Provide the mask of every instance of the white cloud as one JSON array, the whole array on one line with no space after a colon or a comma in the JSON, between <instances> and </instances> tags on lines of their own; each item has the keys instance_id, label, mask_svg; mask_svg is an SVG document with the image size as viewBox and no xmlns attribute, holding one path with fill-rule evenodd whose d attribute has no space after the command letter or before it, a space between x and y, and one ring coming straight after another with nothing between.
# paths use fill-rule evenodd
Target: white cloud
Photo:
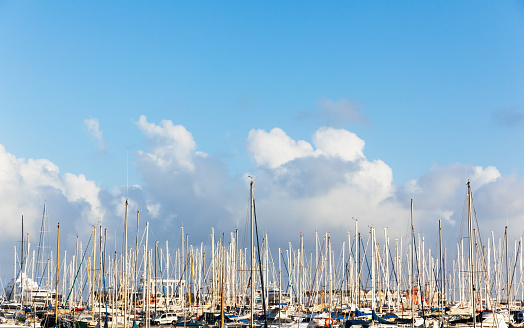
<instances>
[{"instance_id":1,"label":"white cloud","mask_svg":"<svg viewBox=\"0 0 524 328\"><path fill-rule=\"evenodd\" d=\"M273 246L287 245L287 241L296 241L301 231L310 242L315 232L331 232L333 242L345 240L348 232L354 229L354 218L358 218L363 236L370 226L380 229L387 227L389 236L396 237L409 235L409 207L411 198L415 199L415 229L430 237L435 234L439 218L443 218L443 231L450 242L456 241L462 219L467 179L471 179L479 223L485 235L492 229L499 231L507 222L524 223L524 202L520 196L524 193L524 179L512 176L504 176L494 167L482 167L457 163L442 167L434 166L423 175L404 185L393 185L393 171L382 159L368 160L364 152L365 142L350 131L325 127L314 131L310 141L292 139L281 129L275 128L270 131L252 130L247 137L246 147L257 164L255 171L255 190L259 228L269 234ZM216 233L233 231L235 227L242 231L248 202L248 184L243 178L230 176L226 165L210 155L199 153L193 135L184 127L165 120L159 124L151 123L142 115L136 125L144 134L148 148L135 154L134 163L143 180L142 187L132 186L129 190L129 219L139 210L142 228L149 220L151 233L159 240L179 241L178 232L182 224L192 243L208 242L211 227L215 227ZM0 217L2 245L15 245L19 235L19 218L23 214L29 224L33 240L37 236L44 198L47 198L50 219L61 222L71 246L77 234L86 242L93 225L101 221L111 235L121 239L127 191L125 187L109 192L82 174L61 173L57 165L46 159L22 159L10 154L0 145L0 205L3 209ZM511 233L522 233L517 229L512 229Z\"/></svg>"},{"instance_id":2,"label":"white cloud","mask_svg":"<svg viewBox=\"0 0 524 328\"><path fill-rule=\"evenodd\" d=\"M277 234L306 232L310 234L316 231L340 231L340 229L351 229L351 217L358 217L370 224L383 224L399 231L403 225L394 216L405 215L405 206L392 200L395 190L392 184L393 172L387 164L380 160L368 161L363 152L365 142L353 133L346 130L323 127L316 131L312 138L315 148L305 141L299 141L308 147L298 147L299 142L288 137L281 129L273 129L269 133L262 130L252 130L249 135L247 146L258 165L257 172L257 192L261 210L265 212L268 226L279 227ZM280 169L285 163L285 170Z\"/></svg>"},{"instance_id":3,"label":"white cloud","mask_svg":"<svg viewBox=\"0 0 524 328\"><path fill-rule=\"evenodd\" d=\"M292 139L279 129L274 129L269 132L261 130L251 130L247 144L248 150L257 163L256 190L260 211L264 211L268 226L279 226L277 234L286 239L285 234L303 232L352 230L351 217L357 217L368 226L389 227L391 234L408 234L410 198L414 198L415 230L432 234L438 226L438 218L443 219L444 229L450 229L447 235L449 240L457 240L463 218L466 183L469 179L477 199L482 199L483 204L476 206L483 232L500 229L502 214L495 211L509 204L510 219L520 220L524 211L524 203L518 196L500 191L507 182L495 167L481 167L472 165L456 164L443 167L433 167L424 175L402 186L393 185L393 170L382 160L368 161L364 154L364 141L350 131L323 127L313 133L312 144L301 140L308 147L298 147L299 142ZM524 181L507 188L515 190L524 189ZM499 199L499 203L493 203L492 199ZM500 195L508 196L504 200Z\"/></svg>"},{"instance_id":4,"label":"white cloud","mask_svg":"<svg viewBox=\"0 0 524 328\"><path fill-rule=\"evenodd\" d=\"M323 127L317 130L313 136L313 143L317 149L315 153L319 155L338 157L345 161L353 161L361 159L365 159L363 152L365 142L353 133L343 129L336 129L328 127Z\"/></svg>"},{"instance_id":5,"label":"white cloud","mask_svg":"<svg viewBox=\"0 0 524 328\"><path fill-rule=\"evenodd\" d=\"M311 145L305 141L301 140L297 141L291 139L284 131L279 128L274 128L269 132L262 130L250 130L247 141L247 149L253 154L254 158L258 165L266 165L273 169L297 158L313 155L313 149Z\"/></svg>"},{"instance_id":6,"label":"white cloud","mask_svg":"<svg viewBox=\"0 0 524 328\"><path fill-rule=\"evenodd\" d=\"M467 190L466 181L470 181L475 201L478 193L484 194L498 185L501 175L495 167L482 167L457 163L443 167L433 167L417 180L412 181L400 188L396 195L397 200L414 198L417 223L422 231L430 231L434 228L439 218L443 219L455 229L451 231L449 237L457 238L461 225L464 221L467 210L465 206ZM497 208L501 205L488 200L478 207L479 221L482 225L482 231L487 232L499 229L491 213L490 207Z\"/></svg>"},{"instance_id":7,"label":"white cloud","mask_svg":"<svg viewBox=\"0 0 524 328\"><path fill-rule=\"evenodd\" d=\"M99 126L99 122L97 118L90 118L84 120L84 125L86 129L88 134L94 138L98 143L98 147L100 151L105 151L105 144L103 138L103 133L100 128Z\"/></svg>"},{"instance_id":8,"label":"white cloud","mask_svg":"<svg viewBox=\"0 0 524 328\"><path fill-rule=\"evenodd\" d=\"M478 166L466 165L458 163L444 167L434 167L416 181L412 181L407 184L402 192L408 197L413 198L419 202L420 199L425 207L432 208L430 207L438 208L439 206L451 204L458 199L462 201L465 194L467 180L471 181L471 187L474 192L487 184L495 181L501 176L499 171L493 167L489 167L483 168Z\"/></svg>"},{"instance_id":9,"label":"white cloud","mask_svg":"<svg viewBox=\"0 0 524 328\"><path fill-rule=\"evenodd\" d=\"M334 157L347 161L354 161L365 158L363 154L364 141L355 134L343 129L338 129L327 127L322 127L313 134L313 143L316 147L316 151L311 144L303 140L296 141L291 138L280 128L274 128L268 132L259 129L250 131L247 141L247 147L258 165L265 165L271 168L276 168L296 159L300 158L321 156Z\"/></svg>"},{"instance_id":10,"label":"white cloud","mask_svg":"<svg viewBox=\"0 0 524 328\"><path fill-rule=\"evenodd\" d=\"M139 151L135 155L135 164L142 177L148 197L145 205L152 219L164 228L159 235L168 237L173 229L179 229L183 222L187 231L192 231L199 237L205 238L209 233L211 226L216 226L216 222L225 222L224 226L234 228L232 219L236 217L234 212L238 210L236 197L232 195L231 187L236 191L239 183L229 181L227 167L215 158L197 150L196 143L191 134L186 128L180 125L175 125L172 121L164 120L157 124L148 122L145 116L141 116L137 124L146 137L148 149Z\"/></svg>"},{"instance_id":11,"label":"white cloud","mask_svg":"<svg viewBox=\"0 0 524 328\"><path fill-rule=\"evenodd\" d=\"M20 237L21 221L21 216L24 215L24 229L35 249L38 244L44 202L47 198L48 226L49 234L56 236L56 223L61 222L61 239L65 246L76 235L84 237L89 235L92 225L101 221L106 215L106 211L101 201L100 190L93 181L88 181L84 175L77 175L69 173L61 174L58 167L47 159L27 159L18 158L7 152L4 146L0 145L0 206L2 210L0 217L0 240L0 247L11 247L16 244ZM1 260L11 257L11 253L2 255Z\"/></svg>"},{"instance_id":12,"label":"white cloud","mask_svg":"<svg viewBox=\"0 0 524 328\"><path fill-rule=\"evenodd\" d=\"M149 143L154 147L150 153L139 152L139 156L145 160L149 160L159 167L164 168L170 167L176 169L194 171L194 166L193 160L195 155L202 157L207 155L201 152L195 153L196 145L191 133L184 127L180 125L174 125L170 120L162 120L160 125L148 122L146 116L142 115L136 124L139 128L148 138Z\"/></svg>"},{"instance_id":13,"label":"white cloud","mask_svg":"<svg viewBox=\"0 0 524 328\"><path fill-rule=\"evenodd\" d=\"M377 160L372 162L366 161L361 161L357 170L350 172L346 174L347 181L359 191L368 195L368 200L373 203L368 204L377 204L385 200L392 195L393 187L392 183L393 179L393 173L391 168L382 161Z\"/></svg>"},{"instance_id":14,"label":"white cloud","mask_svg":"<svg viewBox=\"0 0 524 328\"><path fill-rule=\"evenodd\" d=\"M476 190L485 185L495 181L502 176L499 171L495 167L491 166L484 168L477 166L469 167L470 174L469 174L472 185L472 190Z\"/></svg>"},{"instance_id":15,"label":"white cloud","mask_svg":"<svg viewBox=\"0 0 524 328\"><path fill-rule=\"evenodd\" d=\"M84 175L76 175L69 173L65 173L61 179L63 181L62 192L70 202L77 202L82 201L88 203L90 206L90 210L82 213L82 216L85 221L94 224L101 221L105 216L105 211L102 207L99 197L100 189L96 185L94 181L88 181Z\"/></svg>"}]
</instances>

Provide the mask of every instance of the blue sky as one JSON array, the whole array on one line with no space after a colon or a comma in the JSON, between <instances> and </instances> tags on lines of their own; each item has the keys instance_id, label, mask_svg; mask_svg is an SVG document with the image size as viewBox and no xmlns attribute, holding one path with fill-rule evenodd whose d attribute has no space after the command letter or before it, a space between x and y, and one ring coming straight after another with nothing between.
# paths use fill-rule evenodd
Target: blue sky
<instances>
[{"instance_id":1,"label":"blue sky","mask_svg":"<svg viewBox=\"0 0 524 328\"><path fill-rule=\"evenodd\" d=\"M210 226L222 224L228 228L240 219L236 214L245 202L246 174L254 175L261 200L276 218L280 212L291 216L294 209L311 200L326 216L352 216L351 207L333 213L334 195L344 175L348 194L384 195L378 199L361 199L378 210L354 210L371 224L383 224L380 218L384 212L406 216L410 195L421 203L421 217L436 219L436 212L449 213L449 222L459 222L467 178L479 179L480 197L492 202L485 204L485 220L494 224L499 210L506 220L522 224L524 201L514 194L509 200L501 195L524 189L522 140L524 140L524 4L521 2L70 2L0 1L0 143L14 163L13 173L26 182L15 193L4 184L2 194L21 195L18 202L3 200L10 209L1 220L11 220L22 213L39 213L45 197L56 194L53 222L59 215L73 216L69 236L82 233L85 226L75 220L99 211L104 213L104 222L114 222L115 228L120 217L116 208L126 184L127 167L129 167L129 185L137 186L136 208L154 204L147 216L170 227L198 218ZM43 173L33 159L49 160L60 171L48 180L27 178L27 170ZM321 229L313 218L290 219L290 226L301 225ZM219 214L195 211L202 204L215 204ZM188 194L164 192L171 188L197 186ZM78 178L78 190L68 183L68 173ZM370 176L378 183L355 182L357 177ZM148 156L168 160L168 169ZM354 134L365 146L353 148ZM494 194L510 204L494 204ZM15 231L6 233L9 242L15 241ZM447 190L438 182L455 181ZM342 153L349 148L363 156ZM181 154L166 155L166 152L182 149ZM225 204L224 197L241 199ZM363 170L372 166L379 171Z\"/></svg>"}]
</instances>

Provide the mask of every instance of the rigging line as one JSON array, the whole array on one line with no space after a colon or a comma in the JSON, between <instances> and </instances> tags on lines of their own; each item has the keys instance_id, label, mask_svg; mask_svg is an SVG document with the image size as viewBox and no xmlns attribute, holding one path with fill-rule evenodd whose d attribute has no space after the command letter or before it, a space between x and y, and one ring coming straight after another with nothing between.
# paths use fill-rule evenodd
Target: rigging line
<instances>
[{"instance_id":1,"label":"rigging line","mask_svg":"<svg viewBox=\"0 0 524 328\"><path fill-rule=\"evenodd\" d=\"M347 280L343 279L346 277L346 272L349 272L348 268L347 268L349 263L345 262L345 260L342 255L343 254L340 254L339 259L339 264L340 272L342 275L342 277L336 273L338 273L338 271L335 264L334 272L335 271L334 275L336 280L339 287L337 288L341 293L345 281ZM343 245L343 249L342 247L341 253L343 253L345 245ZM340 258L341 259L343 260L341 262Z\"/></svg>"},{"instance_id":2,"label":"rigging line","mask_svg":"<svg viewBox=\"0 0 524 328\"><path fill-rule=\"evenodd\" d=\"M45 266L44 269L43 273L42 271L42 276L41 276L39 281L38 284L40 287L41 285L41 284L44 278L45 273L47 272L47 267L49 266Z\"/></svg>"},{"instance_id":3,"label":"rigging line","mask_svg":"<svg viewBox=\"0 0 524 328\"><path fill-rule=\"evenodd\" d=\"M391 250L392 249L388 248L388 252L391 260L392 268L392 272L395 278L395 281L398 287L399 284L399 281L397 275L395 265L392 257ZM402 297L400 297L400 302L403 309L404 303L403 305Z\"/></svg>"},{"instance_id":4,"label":"rigging line","mask_svg":"<svg viewBox=\"0 0 524 328\"><path fill-rule=\"evenodd\" d=\"M294 286L295 285L290 284L290 280L291 280L289 276L290 276L289 271L287 266L286 261L284 257L283 252L281 252L280 257L281 255L286 272L288 276L288 283L286 287L286 291L287 289L291 285L291 287L292 291L296 298L298 298L296 292L294 288Z\"/></svg>"},{"instance_id":5,"label":"rigging line","mask_svg":"<svg viewBox=\"0 0 524 328\"><path fill-rule=\"evenodd\" d=\"M368 279L372 278L371 277L371 271L367 257L366 252L367 254L367 246L366 246L364 254L364 258L366 265L368 269ZM364 247L364 245L362 240L361 238L361 242L363 249ZM364 286L359 286L362 287ZM369 243L369 240L368 241ZM360 273L361 275L361 272ZM367 286L367 283L366 284Z\"/></svg>"},{"instance_id":6,"label":"rigging line","mask_svg":"<svg viewBox=\"0 0 524 328\"><path fill-rule=\"evenodd\" d=\"M46 200L44 203L44 207L42 217L41 227L39 240L39 244L37 248L38 249L37 253L36 274L38 274L38 272L40 261L38 261L42 259L40 259L42 248L44 248L45 247L44 242L45 223L46 205ZM44 273L42 273L42 277L41 277L39 285L40 285L43 278Z\"/></svg>"},{"instance_id":7,"label":"rigging line","mask_svg":"<svg viewBox=\"0 0 524 328\"><path fill-rule=\"evenodd\" d=\"M384 246L386 255L385 253L386 258L382 258L380 255L380 246L381 245L377 244L378 251L377 249L378 262L379 276L381 271L382 272L384 273L384 276L387 276L386 267L385 268L387 258L387 254L389 250L389 247L386 249ZM389 291L390 288L390 285L386 287ZM381 284L385 284L384 280ZM391 282L388 283L391 284Z\"/></svg>"},{"instance_id":8,"label":"rigging line","mask_svg":"<svg viewBox=\"0 0 524 328\"><path fill-rule=\"evenodd\" d=\"M263 313L266 314L265 292L264 289L264 281L262 271L262 266L260 254L260 247L258 233L258 227L256 217L256 210L254 198L253 196L253 211L257 241L257 249L260 275L261 283L262 302L263 304ZM264 327L267 328L267 317L268 316L264 315Z\"/></svg>"},{"instance_id":9,"label":"rigging line","mask_svg":"<svg viewBox=\"0 0 524 328\"><path fill-rule=\"evenodd\" d=\"M482 240L480 232L480 227L479 225L475 207L473 197L473 193L471 190L471 195L470 197L471 201L471 205L473 212L474 224L476 228L476 229L473 230L477 233L473 236L478 240L479 245L477 254L481 253L480 254L481 258L481 263L483 271L487 274L487 268L486 257L484 253L485 248L482 242Z\"/></svg>"},{"instance_id":10,"label":"rigging line","mask_svg":"<svg viewBox=\"0 0 524 328\"><path fill-rule=\"evenodd\" d=\"M425 322L424 305L423 303L424 299L424 292L423 287L420 280L419 261L418 258L418 252L415 251L416 247L416 239L414 233L412 233L413 241L413 245L414 249L412 250L415 256L415 260L417 264L417 280L416 278L419 287L420 293L422 312L423 317ZM424 251L422 250L421 250L422 252ZM411 269L414 270L414 268Z\"/></svg>"},{"instance_id":11,"label":"rigging line","mask_svg":"<svg viewBox=\"0 0 524 328\"><path fill-rule=\"evenodd\" d=\"M399 281L398 283L398 278L396 272L395 266L391 252L391 250L388 246L388 251L392 266L392 272L395 278L395 281L398 286Z\"/></svg>"},{"instance_id":12,"label":"rigging line","mask_svg":"<svg viewBox=\"0 0 524 328\"><path fill-rule=\"evenodd\" d=\"M105 319L104 328L107 328L108 326L108 317L109 317L108 313L107 294L105 276L105 246L104 244L104 249L102 252L102 272L103 280L104 292L105 312L106 316Z\"/></svg>"},{"instance_id":13,"label":"rigging line","mask_svg":"<svg viewBox=\"0 0 524 328\"><path fill-rule=\"evenodd\" d=\"M178 283L174 292L175 294L180 291L177 289L179 289L181 285L182 279L186 271L187 265L189 260L186 256L186 262L185 260L184 268L181 274L180 273L179 283Z\"/></svg>"},{"instance_id":14,"label":"rigging line","mask_svg":"<svg viewBox=\"0 0 524 328\"><path fill-rule=\"evenodd\" d=\"M165 306L167 310L167 299L165 289L166 289L164 284L163 281L162 263L161 262L159 253L159 247L155 247L156 249L157 256L156 256L158 261L157 261L160 267L160 272L162 288L162 293L163 293L165 305ZM157 284L157 281L155 281L155 284ZM156 298L155 301L156 302L157 302ZM159 241L154 240L157 242Z\"/></svg>"},{"instance_id":15,"label":"rigging line","mask_svg":"<svg viewBox=\"0 0 524 328\"><path fill-rule=\"evenodd\" d=\"M24 257L23 250L23 214L22 216L22 236L21 247L22 247L20 259L20 269L16 275L16 276L14 279L14 284L12 289L8 298L9 301L13 295L15 291L16 282L22 273L23 269L23 255ZM16 262L17 262L17 258L16 245L15 248L15 267L17 267Z\"/></svg>"},{"instance_id":16,"label":"rigging line","mask_svg":"<svg viewBox=\"0 0 524 328\"><path fill-rule=\"evenodd\" d=\"M380 254L380 244L376 243L377 250L376 251L378 259L377 258L378 272L379 277L381 272L385 274L383 275L386 276L387 272L386 273L385 263L387 259L387 251L385 247L384 247L386 254L386 258L383 259L381 255ZM388 297L389 292L386 292L386 297ZM390 286L387 286L387 290L389 290ZM383 280L382 282L383 286L385 283ZM378 300L378 296L376 296L377 302ZM380 280L379 283L380 285Z\"/></svg>"},{"instance_id":17,"label":"rigging line","mask_svg":"<svg viewBox=\"0 0 524 328\"><path fill-rule=\"evenodd\" d=\"M467 195L464 201L462 217L460 229L458 232L458 237L457 239L459 242L466 238L467 237L463 237L465 222L467 222L466 218L467 216L467 206L468 208L467 201Z\"/></svg>"},{"instance_id":18,"label":"rigging line","mask_svg":"<svg viewBox=\"0 0 524 328\"><path fill-rule=\"evenodd\" d=\"M314 273L313 280L311 284L311 287L309 295L307 305L309 308L310 304L311 298L313 294L313 290L319 269L322 260L322 256L320 256ZM320 251L320 254L322 254L324 249L325 244L324 239L325 241L325 235L324 237Z\"/></svg>"},{"instance_id":19,"label":"rigging line","mask_svg":"<svg viewBox=\"0 0 524 328\"><path fill-rule=\"evenodd\" d=\"M434 287L432 287L431 292L430 298L433 304L434 297L433 299L434 293L437 293L438 296L439 286L441 285L438 278L442 275L442 268L440 264L443 262L440 262L442 261L438 262L438 270L434 267L432 268L431 273L428 267L427 272L428 277L429 277L433 276L434 282ZM428 261L435 258L428 256ZM427 283L428 287L431 284ZM428 249L431 250L431 248ZM436 249L436 244L435 247ZM440 248L441 244L439 247Z\"/></svg>"},{"instance_id":20,"label":"rigging line","mask_svg":"<svg viewBox=\"0 0 524 328\"><path fill-rule=\"evenodd\" d=\"M439 286L440 286L438 277L441 275L441 268L442 267L438 266L438 270L434 267L433 266L432 275L435 281L434 285L434 289L431 290L431 293L430 298L433 302L433 294L436 293L437 293L438 296ZM428 275L429 277L429 272ZM429 283L428 284L429 286Z\"/></svg>"},{"instance_id":21,"label":"rigging line","mask_svg":"<svg viewBox=\"0 0 524 328\"><path fill-rule=\"evenodd\" d=\"M267 246L268 258L268 263L269 268L267 269L269 273L270 271L271 273L271 275L273 279L274 282L275 280L276 274L276 270L273 257L269 246ZM272 265L272 270L270 269L271 267Z\"/></svg>"},{"instance_id":22,"label":"rigging line","mask_svg":"<svg viewBox=\"0 0 524 328\"><path fill-rule=\"evenodd\" d=\"M85 290L88 283L88 279L89 275L86 275L81 289L82 290L82 294L81 298L83 297L84 291ZM87 295L86 302L87 304L87 300L89 297L89 295ZM88 305L87 307L89 308Z\"/></svg>"},{"instance_id":23,"label":"rigging line","mask_svg":"<svg viewBox=\"0 0 524 328\"><path fill-rule=\"evenodd\" d=\"M141 250L142 248L142 244L144 240L146 234L146 230L145 228L141 238L140 243L138 245L137 250L134 250L137 252L137 256L138 256L140 248Z\"/></svg>"},{"instance_id":24,"label":"rigging line","mask_svg":"<svg viewBox=\"0 0 524 328\"><path fill-rule=\"evenodd\" d=\"M511 292L511 290L513 286L513 281L515 274L516 267L519 254L520 254L520 240L519 243L516 256L515 257L515 261L512 276L510 286L508 288Z\"/></svg>"},{"instance_id":25,"label":"rigging line","mask_svg":"<svg viewBox=\"0 0 524 328\"><path fill-rule=\"evenodd\" d=\"M348 255L348 261L350 260L351 256L356 257L355 251L356 245L356 240L353 240L353 241L350 246L350 251Z\"/></svg>"},{"instance_id":26,"label":"rigging line","mask_svg":"<svg viewBox=\"0 0 524 328\"><path fill-rule=\"evenodd\" d=\"M76 282L76 280L77 278L83 263L86 254L89 247L90 242L92 238L93 234L91 234L87 245L83 255L82 258L81 262L77 270L74 280L67 297L64 307L67 306L68 301L70 297ZM96 259L92 260L95 261L95 260Z\"/></svg>"}]
</instances>

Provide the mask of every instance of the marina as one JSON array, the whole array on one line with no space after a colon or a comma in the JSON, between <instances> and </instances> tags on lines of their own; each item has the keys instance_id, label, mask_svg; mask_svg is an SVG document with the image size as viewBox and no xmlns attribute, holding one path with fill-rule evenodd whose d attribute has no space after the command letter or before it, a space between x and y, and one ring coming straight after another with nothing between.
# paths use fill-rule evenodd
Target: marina
<instances>
[{"instance_id":1,"label":"marina","mask_svg":"<svg viewBox=\"0 0 524 328\"><path fill-rule=\"evenodd\" d=\"M259 235L253 186L251 181L249 212L249 229L244 236L237 230L217 236L212 228L210 238L211 249L206 252L203 242L199 245L192 245L181 227L181 243L172 248L167 241L151 240L148 222L129 239L127 201L126 206L122 252L107 253L107 228L95 226L85 246L78 240L75 254L61 253L59 237L54 251L49 245L40 245L33 251L27 239L15 254L15 278L7 284L2 305L2 327L128 327L169 325L175 327L295 327L300 328L341 327L491 327L504 328L521 325L523 312L524 272L522 265L522 241L508 241L506 228L503 238L495 239L494 231L486 241L480 240L470 184L467 184L467 236L452 250L443 247L441 226L439 221L439 249L426 248L423 236L416 235L413 225L413 201L411 201L411 236L392 239L383 228L383 238L376 237L380 230L371 227L364 232L356 219L354 230L341 245L333 245L329 233L315 235L315 252L306 252L302 234L299 245L272 249L267 235ZM41 226L42 234L48 229L45 203ZM136 227L140 226L140 212L136 212ZM60 224L56 234L60 237Z\"/></svg>"}]
</instances>

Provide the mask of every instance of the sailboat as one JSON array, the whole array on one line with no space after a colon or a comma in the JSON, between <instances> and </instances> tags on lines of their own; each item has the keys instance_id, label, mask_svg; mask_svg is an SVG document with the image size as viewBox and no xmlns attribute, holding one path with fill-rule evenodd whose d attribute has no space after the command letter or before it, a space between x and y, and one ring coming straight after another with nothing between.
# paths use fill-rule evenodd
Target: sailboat
<instances>
[{"instance_id":1,"label":"sailboat","mask_svg":"<svg viewBox=\"0 0 524 328\"><path fill-rule=\"evenodd\" d=\"M476 236L474 233L474 225L476 221L474 217L474 208L472 192L469 180L467 183L467 211L468 231L469 253L469 268L468 272L469 288L470 301L469 316L465 317L461 319L451 320L449 324L466 324L474 328L480 324L481 327L508 328L503 314L496 311L489 311L477 312L477 306L482 303L477 297L479 286L476 285L478 272L475 271L475 264L482 255L482 251L478 251L476 247L477 242L475 240ZM492 296L486 295L487 299ZM481 252L481 254L476 253Z\"/></svg>"},{"instance_id":2,"label":"sailboat","mask_svg":"<svg viewBox=\"0 0 524 328\"><path fill-rule=\"evenodd\" d=\"M42 222L37 256L33 256L32 263L37 262L36 277L34 267L32 277L29 277L28 272L31 271L29 263L31 263L30 256L30 250L29 235L24 239L24 219L22 215L21 224L22 237L20 251L18 256L16 246L14 257L15 277L9 282L5 288L5 294L7 298L7 302L3 302L1 307L4 312L4 321L14 320L15 321L25 321L27 312L43 311L51 303L55 293L48 287L41 287L37 281L43 282L46 268L41 267L38 271L38 264L42 263L44 258L49 255L45 251L45 240L47 212L45 203L42 218ZM26 319L34 321L37 319L34 316ZM48 263L49 257L44 261Z\"/></svg>"}]
</instances>

